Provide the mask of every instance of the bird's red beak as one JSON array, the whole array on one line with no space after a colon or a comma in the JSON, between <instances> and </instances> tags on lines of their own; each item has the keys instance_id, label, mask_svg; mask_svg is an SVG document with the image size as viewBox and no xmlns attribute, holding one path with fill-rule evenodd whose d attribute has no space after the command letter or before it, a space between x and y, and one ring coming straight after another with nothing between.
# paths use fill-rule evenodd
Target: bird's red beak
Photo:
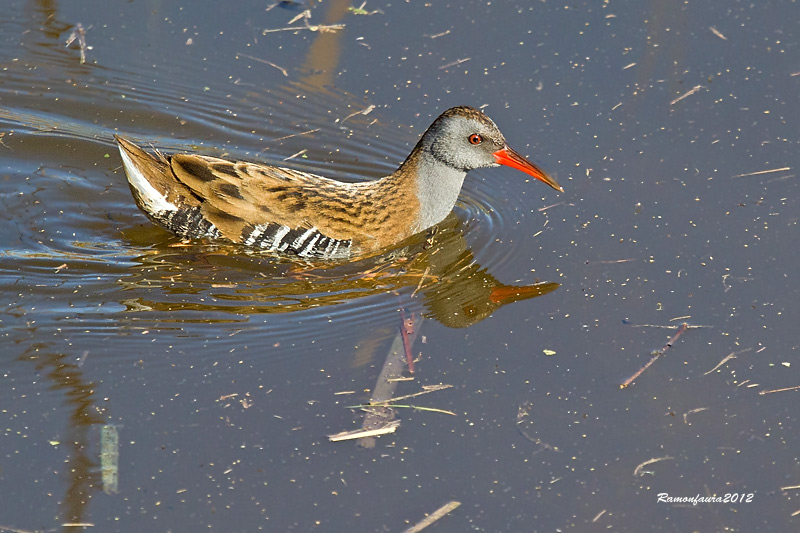
<instances>
[{"instance_id":1,"label":"bird's red beak","mask_svg":"<svg viewBox=\"0 0 800 533\"><path fill-rule=\"evenodd\" d=\"M551 177L539 168L508 146L506 145L501 149L493 153L498 164L505 165L519 170L526 173L547 184L558 191L564 192L563 188Z\"/></svg>"}]
</instances>

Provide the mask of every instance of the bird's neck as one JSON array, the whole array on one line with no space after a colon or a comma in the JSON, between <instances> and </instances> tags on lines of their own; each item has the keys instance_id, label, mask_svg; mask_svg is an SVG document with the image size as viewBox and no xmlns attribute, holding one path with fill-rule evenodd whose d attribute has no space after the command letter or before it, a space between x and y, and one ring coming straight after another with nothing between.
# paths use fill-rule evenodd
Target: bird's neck
<instances>
[{"instance_id":1,"label":"bird's neck","mask_svg":"<svg viewBox=\"0 0 800 533\"><path fill-rule=\"evenodd\" d=\"M413 228L413 232L418 232L433 226L444 220L454 207L462 187L466 172L452 167L434 157L431 153L422 150L418 145L394 175L414 180L415 184L415 190L419 204L419 210L417 227Z\"/></svg>"}]
</instances>

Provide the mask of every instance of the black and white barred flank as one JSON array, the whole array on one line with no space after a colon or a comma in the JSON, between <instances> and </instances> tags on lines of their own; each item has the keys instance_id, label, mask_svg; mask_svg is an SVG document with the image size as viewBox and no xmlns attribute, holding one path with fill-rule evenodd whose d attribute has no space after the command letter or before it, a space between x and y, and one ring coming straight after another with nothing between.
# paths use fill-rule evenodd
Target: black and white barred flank
<instances>
[{"instance_id":1,"label":"black and white barred flank","mask_svg":"<svg viewBox=\"0 0 800 533\"><path fill-rule=\"evenodd\" d=\"M301 257L331 259L346 258L350 256L352 244L351 240L337 240L324 235L316 228L292 228L276 223L267 223L246 227L241 234L242 243L248 246L284 253L293 253Z\"/></svg>"},{"instance_id":2,"label":"black and white barred flank","mask_svg":"<svg viewBox=\"0 0 800 533\"><path fill-rule=\"evenodd\" d=\"M154 221L178 236L187 239L202 238L217 239L222 238L222 234L214 224L206 219L203 215L199 206L192 208L184 208L157 212L148 214Z\"/></svg>"}]
</instances>

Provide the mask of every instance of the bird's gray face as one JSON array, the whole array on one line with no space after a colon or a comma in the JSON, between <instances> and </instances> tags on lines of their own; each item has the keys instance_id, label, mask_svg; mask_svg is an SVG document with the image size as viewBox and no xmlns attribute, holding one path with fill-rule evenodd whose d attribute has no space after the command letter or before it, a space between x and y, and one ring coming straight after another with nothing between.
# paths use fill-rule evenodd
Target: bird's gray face
<instances>
[{"instance_id":1,"label":"bird's gray face","mask_svg":"<svg viewBox=\"0 0 800 533\"><path fill-rule=\"evenodd\" d=\"M459 116L444 117L428 133L434 133L429 140L428 150L433 154L435 158L453 168L466 172L477 168L498 166L494 153L502 149L505 145L505 140L502 134L490 119L480 120Z\"/></svg>"},{"instance_id":2,"label":"bird's gray face","mask_svg":"<svg viewBox=\"0 0 800 533\"><path fill-rule=\"evenodd\" d=\"M420 141L422 149L452 170L463 174L477 168L505 165L530 175L563 193L563 188L549 175L507 145L504 137L492 120L476 109L462 106L449 109L437 118Z\"/></svg>"}]
</instances>

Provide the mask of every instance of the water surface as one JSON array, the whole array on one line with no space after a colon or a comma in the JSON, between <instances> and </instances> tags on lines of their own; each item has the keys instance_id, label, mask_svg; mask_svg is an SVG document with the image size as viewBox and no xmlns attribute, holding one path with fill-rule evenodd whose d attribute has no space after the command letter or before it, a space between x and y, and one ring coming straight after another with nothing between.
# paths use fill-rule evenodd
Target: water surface
<instances>
[{"instance_id":1,"label":"water surface","mask_svg":"<svg viewBox=\"0 0 800 533\"><path fill-rule=\"evenodd\" d=\"M0 204L4 230L0 235L3 454L0 475L4 506L0 526L22 530L77 530L82 523L104 531L259 531L401 531L450 500L462 503L431 531L686 530L786 531L797 528L797 389L798 209L797 2L776 2L767 9L749 3L372 3L355 13L345 1L306 4L144 2L63 4L12 0L0 22ZM111 135L119 133L166 152L181 150L283 165L355 181L391 173L441 110L463 104L481 107L499 124L510 144L552 173L567 190L562 196L508 168L470 173L458 206L432 245L417 239L375 261L322 269L222 246L182 243L154 226L134 206ZM412 400L454 414L400 410L401 427L369 450L325 436L362 425L363 413L346 407L367 401L399 326L412 315L417 321L415 380L398 384L397 395L442 382L454 387ZM659 504L659 493L675 496L753 494L750 503ZM693 325L628 389L618 387L664 345L684 321ZM118 434L118 478L113 486L102 466L116 456L101 448ZM64 46L79 22L86 32L85 64L77 41ZM540 297L519 291L551 283ZM297 16L310 9L309 30Z\"/></svg>"}]
</instances>

